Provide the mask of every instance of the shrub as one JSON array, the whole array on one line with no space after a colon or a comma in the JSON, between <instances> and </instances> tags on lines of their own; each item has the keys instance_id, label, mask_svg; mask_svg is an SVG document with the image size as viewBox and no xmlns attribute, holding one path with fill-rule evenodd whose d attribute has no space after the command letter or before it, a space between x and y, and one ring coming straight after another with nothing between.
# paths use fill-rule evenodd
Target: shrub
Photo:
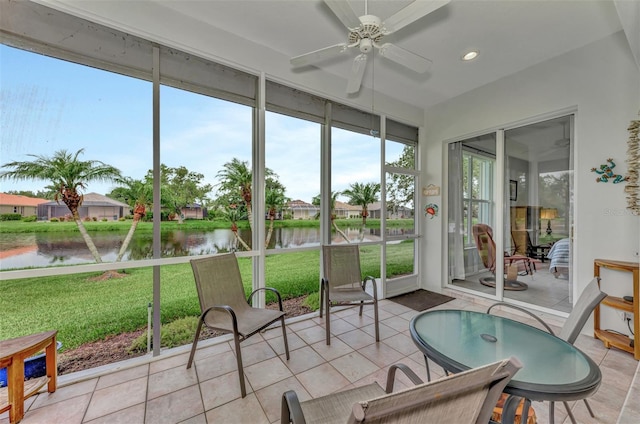
<instances>
[{"instance_id":1,"label":"shrub","mask_svg":"<svg viewBox=\"0 0 640 424\"><path fill-rule=\"evenodd\" d=\"M162 326L160 331L161 347L166 348L176 347L190 344L193 340L199 317L191 316L190 317L180 318L173 321ZM129 352L138 351L146 351L147 347L147 333L145 332L134 340L128 349Z\"/></svg>"},{"instance_id":2,"label":"shrub","mask_svg":"<svg viewBox=\"0 0 640 424\"><path fill-rule=\"evenodd\" d=\"M308 307L315 311L319 310L320 307L319 302L320 304L319 297L319 292L313 292L308 295L302 303L303 305Z\"/></svg>"},{"instance_id":3,"label":"shrub","mask_svg":"<svg viewBox=\"0 0 640 424\"><path fill-rule=\"evenodd\" d=\"M109 220L107 218L103 218L102 217L101 222L106 222Z\"/></svg>"},{"instance_id":4,"label":"shrub","mask_svg":"<svg viewBox=\"0 0 640 424\"><path fill-rule=\"evenodd\" d=\"M35 215L30 215L32 216L27 216L22 218L22 221L25 222L36 222L37 220L37 216Z\"/></svg>"},{"instance_id":5,"label":"shrub","mask_svg":"<svg viewBox=\"0 0 640 424\"><path fill-rule=\"evenodd\" d=\"M93 217L92 220L95 222L97 222L97 217Z\"/></svg>"},{"instance_id":6,"label":"shrub","mask_svg":"<svg viewBox=\"0 0 640 424\"><path fill-rule=\"evenodd\" d=\"M83 221L88 222L92 221L92 218L88 216L84 218L83 217Z\"/></svg>"},{"instance_id":7,"label":"shrub","mask_svg":"<svg viewBox=\"0 0 640 424\"><path fill-rule=\"evenodd\" d=\"M8 213L6 214L1 214L0 217L0 221L18 221L22 219L22 217L20 214L16 213Z\"/></svg>"},{"instance_id":8,"label":"shrub","mask_svg":"<svg viewBox=\"0 0 640 424\"><path fill-rule=\"evenodd\" d=\"M50 222L58 222L61 220L55 217L54 217L50 219Z\"/></svg>"},{"instance_id":9,"label":"shrub","mask_svg":"<svg viewBox=\"0 0 640 424\"><path fill-rule=\"evenodd\" d=\"M124 217L120 217L118 220L118 221L123 222L125 221L125 218Z\"/></svg>"}]
</instances>

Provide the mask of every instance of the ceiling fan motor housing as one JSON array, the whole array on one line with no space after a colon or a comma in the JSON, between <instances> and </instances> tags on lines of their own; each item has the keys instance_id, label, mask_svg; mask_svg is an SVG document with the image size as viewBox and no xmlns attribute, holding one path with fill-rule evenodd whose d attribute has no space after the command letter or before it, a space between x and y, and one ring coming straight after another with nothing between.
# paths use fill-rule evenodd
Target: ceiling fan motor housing
<instances>
[{"instance_id":1,"label":"ceiling fan motor housing","mask_svg":"<svg viewBox=\"0 0 640 424\"><path fill-rule=\"evenodd\" d=\"M381 24L381 20L379 17L372 15L364 15L359 17L361 24L360 26L350 31L348 41L350 45L359 45L360 51L364 53L367 53L371 51L376 43L381 39L384 34L380 31Z\"/></svg>"}]
</instances>

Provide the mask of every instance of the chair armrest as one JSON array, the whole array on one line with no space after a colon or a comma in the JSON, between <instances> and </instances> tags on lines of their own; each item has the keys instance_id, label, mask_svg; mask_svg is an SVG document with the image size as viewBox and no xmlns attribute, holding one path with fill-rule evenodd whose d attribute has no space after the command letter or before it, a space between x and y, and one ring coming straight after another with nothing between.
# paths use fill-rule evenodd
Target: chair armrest
<instances>
[{"instance_id":1,"label":"chair armrest","mask_svg":"<svg viewBox=\"0 0 640 424\"><path fill-rule=\"evenodd\" d=\"M535 319L548 330L550 334L555 335L554 331L550 327L546 322L536 315L525 309L508 303L502 302L493 303L487 310L488 315L492 309L496 306L503 306L511 308L522 312L526 314Z\"/></svg>"},{"instance_id":2,"label":"chair armrest","mask_svg":"<svg viewBox=\"0 0 640 424\"><path fill-rule=\"evenodd\" d=\"M390 366L387 376L387 381L385 391L387 393L392 393L395 379L396 370L400 370L416 385L424 383L407 365L401 363L397 363Z\"/></svg>"},{"instance_id":3,"label":"chair armrest","mask_svg":"<svg viewBox=\"0 0 640 424\"><path fill-rule=\"evenodd\" d=\"M503 424L514 424L516 420L517 413L517 409L519 405L523 398L518 396L509 395L506 400L503 406L502 415L500 423ZM527 417L521 417L519 421L523 421L526 423L528 419Z\"/></svg>"},{"instance_id":4,"label":"chair armrest","mask_svg":"<svg viewBox=\"0 0 640 424\"><path fill-rule=\"evenodd\" d=\"M226 312L230 315L232 322L234 333L238 332L237 316L231 307L227 305L215 305L208 308L202 313L200 317L200 321L204 322L204 319L207 314L213 310L217 310Z\"/></svg>"},{"instance_id":5,"label":"chair armrest","mask_svg":"<svg viewBox=\"0 0 640 424\"><path fill-rule=\"evenodd\" d=\"M281 295L277 289L269 287L262 287L264 288L259 288L253 291L249 296L247 301L251 306L251 301L254 294L259 291L270 291L276 294L276 295L278 299L279 307L280 311L283 311L283 307Z\"/></svg>"},{"instance_id":6,"label":"chair armrest","mask_svg":"<svg viewBox=\"0 0 640 424\"><path fill-rule=\"evenodd\" d=\"M281 410L281 424L287 424L291 423L296 424L306 424L305 418L300 405L296 392L292 390L283 393L282 399Z\"/></svg>"},{"instance_id":7,"label":"chair armrest","mask_svg":"<svg viewBox=\"0 0 640 424\"><path fill-rule=\"evenodd\" d=\"M377 286L375 278L371 276L366 276L363 281L362 284L362 289L366 291L366 288L367 282L371 282L373 289L373 293L374 299L378 300L377 293Z\"/></svg>"}]
</instances>

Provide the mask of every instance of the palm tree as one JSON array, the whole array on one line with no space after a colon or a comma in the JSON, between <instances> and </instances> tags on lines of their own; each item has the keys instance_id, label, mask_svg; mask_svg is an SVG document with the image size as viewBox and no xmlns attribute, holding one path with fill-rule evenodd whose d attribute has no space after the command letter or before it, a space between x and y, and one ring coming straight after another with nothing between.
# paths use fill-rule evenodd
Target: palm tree
<instances>
[{"instance_id":1,"label":"palm tree","mask_svg":"<svg viewBox=\"0 0 640 424\"><path fill-rule=\"evenodd\" d=\"M247 161L241 161L235 157L230 162L225 163L222 170L217 173L217 178L221 181L219 185L220 191L225 192L233 196L239 195L247 214L247 218L251 227L252 223L252 192L251 188L252 182L252 174Z\"/></svg>"},{"instance_id":2,"label":"palm tree","mask_svg":"<svg viewBox=\"0 0 640 424\"><path fill-rule=\"evenodd\" d=\"M335 220L336 216L335 212L335 208L337 197L342 193L338 192L332 191L330 201L330 214L331 224L337 233L348 243L350 243L350 241L346 234L339 228ZM312 198L312 204L316 206L320 206L320 194ZM316 220L320 215L320 211L316 215Z\"/></svg>"},{"instance_id":3,"label":"palm tree","mask_svg":"<svg viewBox=\"0 0 640 424\"><path fill-rule=\"evenodd\" d=\"M247 251L251 250L248 244L243 240L238 231L237 221L242 218L241 212L237 210L237 205L231 203L224 213L231 222L231 230L233 233L235 238L242 247Z\"/></svg>"},{"instance_id":4,"label":"palm tree","mask_svg":"<svg viewBox=\"0 0 640 424\"><path fill-rule=\"evenodd\" d=\"M242 161L234 157L230 162L225 163L222 170L218 172L217 177L221 182L218 184L219 190L222 194L220 197L223 201L227 210L226 215L231 218L232 226L236 239L248 250L248 245L242 239L237 231L237 225L235 219L241 217L244 209L250 228L253 232L252 207L252 172L247 161ZM267 212L271 214L275 217L275 211L287 201L284 196L285 188L277 179L277 175L270 168L265 168L265 184L266 188L265 197ZM272 233L272 225L266 239L266 245L269 241Z\"/></svg>"},{"instance_id":5,"label":"palm tree","mask_svg":"<svg viewBox=\"0 0 640 424\"><path fill-rule=\"evenodd\" d=\"M123 185L112 191L111 196L127 203L133 209L133 219L132 224L125 238L117 256L115 262L120 262L130 243L140 221L146 214L147 205L152 204L153 194L153 187L149 183L139 180L135 180L129 177L115 179L117 183Z\"/></svg>"},{"instance_id":6,"label":"palm tree","mask_svg":"<svg viewBox=\"0 0 640 424\"><path fill-rule=\"evenodd\" d=\"M368 205L379 200L377 196L380 190L380 183L368 183L364 184L355 182L355 183L350 185L350 189L345 190L341 193L349 198L348 204L357 205L362 206L362 211L361 213L363 221L363 225L366 225L366 219L368 215Z\"/></svg>"},{"instance_id":7,"label":"palm tree","mask_svg":"<svg viewBox=\"0 0 640 424\"><path fill-rule=\"evenodd\" d=\"M282 210L284 205L288 200L285 194L284 187L277 181L270 179L266 185L265 202L267 214L270 222L265 241L265 248L268 247L273 232L274 222L277 212Z\"/></svg>"},{"instance_id":8,"label":"palm tree","mask_svg":"<svg viewBox=\"0 0 640 424\"><path fill-rule=\"evenodd\" d=\"M97 263L102 263L102 260L78 213L78 209L82 203L83 197L81 190L86 188L87 183L95 181L112 181L121 177L120 172L117 168L95 160L82 161L77 158L84 153L84 149L80 149L74 154L61 149L49 157L42 155L27 155L36 158L32 161L16 161L4 164L1 168L8 170L0 172L0 179L10 179L17 181L40 180L50 182L50 186L57 188L54 198L57 202L61 199L69 209L88 248Z\"/></svg>"}]
</instances>

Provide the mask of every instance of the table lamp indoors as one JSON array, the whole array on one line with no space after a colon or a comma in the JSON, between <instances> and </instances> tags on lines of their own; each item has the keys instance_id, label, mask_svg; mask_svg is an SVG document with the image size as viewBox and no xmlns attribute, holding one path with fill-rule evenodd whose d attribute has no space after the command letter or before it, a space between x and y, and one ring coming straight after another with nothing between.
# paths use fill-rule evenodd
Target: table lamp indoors
<instances>
[{"instance_id":1,"label":"table lamp indoors","mask_svg":"<svg viewBox=\"0 0 640 424\"><path fill-rule=\"evenodd\" d=\"M546 234L549 235L552 233L551 222L551 220L557 218L558 216L558 212L557 208L543 208L541 211L540 219L545 220L546 218L547 222L547 225Z\"/></svg>"}]
</instances>

